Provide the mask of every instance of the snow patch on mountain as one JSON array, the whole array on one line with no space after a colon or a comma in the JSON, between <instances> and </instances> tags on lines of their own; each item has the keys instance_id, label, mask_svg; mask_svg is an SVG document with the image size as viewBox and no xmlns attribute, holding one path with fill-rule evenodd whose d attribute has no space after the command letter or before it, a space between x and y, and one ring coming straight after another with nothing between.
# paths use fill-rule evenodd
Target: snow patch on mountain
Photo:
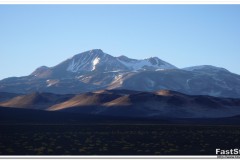
<instances>
[{"instance_id":1,"label":"snow patch on mountain","mask_svg":"<svg viewBox=\"0 0 240 160\"><path fill-rule=\"evenodd\" d=\"M67 71L76 72L77 71L75 66L76 66L75 60L73 59L69 65L67 69Z\"/></svg>"},{"instance_id":2,"label":"snow patch on mountain","mask_svg":"<svg viewBox=\"0 0 240 160\"><path fill-rule=\"evenodd\" d=\"M96 69L96 65L100 62L100 58L98 57L96 57L93 61L92 63L93 65L91 72L92 71Z\"/></svg>"},{"instance_id":3,"label":"snow patch on mountain","mask_svg":"<svg viewBox=\"0 0 240 160\"><path fill-rule=\"evenodd\" d=\"M47 81L46 79L47 87L50 87L60 82L59 81L59 80L48 79Z\"/></svg>"},{"instance_id":4,"label":"snow patch on mountain","mask_svg":"<svg viewBox=\"0 0 240 160\"><path fill-rule=\"evenodd\" d=\"M68 64L67 71L74 72L75 73L79 71L79 69L85 65L87 64L85 63L80 63L80 61L76 60L73 58L69 65Z\"/></svg>"},{"instance_id":5,"label":"snow patch on mountain","mask_svg":"<svg viewBox=\"0 0 240 160\"><path fill-rule=\"evenodd\" d=\"M162 70L167 69L172 69L177 68L165 62L160 60L160 59L156 58L157 57L141 60L136 60L132 59L128 60L126 58L128 57L124 57L124 59L122 58L117 58L117 60L131 70L136 71L144 69L143 70L147 69L144 67L151 67L155 69L158 69ZM159 62L160 61L163 63L161 65ZM154 60L154 63L151 62Z\"/></svg>"},{"instance_id":6,"label":"snow patch on mountain","mask_svg":"<svg viewBox=\"0 0 240 160\"><path fill-rule=\"evenodd\" d=\"M145 66L151 66L151 63L145 60L135 61L126 62L119 59L117 60L124 65L131 70L132 70L136 71L141 69Z\"/></svg>"}]
</instances>

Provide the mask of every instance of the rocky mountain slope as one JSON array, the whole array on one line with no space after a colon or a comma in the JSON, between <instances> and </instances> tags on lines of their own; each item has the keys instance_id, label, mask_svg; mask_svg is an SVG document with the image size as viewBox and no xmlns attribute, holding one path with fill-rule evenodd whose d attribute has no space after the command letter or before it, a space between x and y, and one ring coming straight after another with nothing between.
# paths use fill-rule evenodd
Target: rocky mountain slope
<instances>
[{"instance_id":1,"label":"rocky mountain slope","mask_svg":"<svg viewBox=\"0 0 240 160\"><path fill-rule=\"evenodd\" d=\"M192 95L209 95L219 97L225 97L240 98L240 75L234 74L223 68L207 65L190 67L181 69L156 57L141 60L133 59L124 56L114 57L105 53L99 49L95 49L78 54L53 67L49 67L43 66L38 68L30 75L22 77L12 77L4 79L0 81L0 92L24 93L41 92L48 92L60 94L72 94L81 93L105 89L126 89L142 91L154 91L164 89L176 91Z\"/></svg>"}]
</instances>

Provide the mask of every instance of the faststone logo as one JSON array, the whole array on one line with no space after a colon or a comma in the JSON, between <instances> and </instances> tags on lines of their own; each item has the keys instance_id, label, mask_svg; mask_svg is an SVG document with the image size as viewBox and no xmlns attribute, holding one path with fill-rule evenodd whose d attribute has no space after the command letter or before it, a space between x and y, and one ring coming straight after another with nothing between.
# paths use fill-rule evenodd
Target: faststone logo
<instances>
[{"instance_id":1,"label":"faststone logo","mask_svg":"<svg viewBox=\"0 0 240 160\"><path fill-rule=\"evenodd\" d=\"M217 158L223 159L227 158L226 159L232 158L230 159L239 159L240 157L240 150L239 148L231 149L221 149L217 148L216 151Z\"/></svg>"},{"instance_id":2,"label":"faststone logo","mask_svg":"<svg viewBox=\"0 0 240 160\"><path fill-rule=\"evenodd\" d=\"M240 155L240 149L234 148L236 149L227 149L229 150L221 149L216 149L216 155Z\"/></svg>"},{"instance_id":3,"label":"faststone logo","mask_svg":"<svg viewBox=\"0 0 240 160\"><path fill-rule=\"evenodd\" d=\"M230 149L223 149L217 148L216 151L217 158L222 159L240 159L240 148Z\"/></svg>"}]
</instances>

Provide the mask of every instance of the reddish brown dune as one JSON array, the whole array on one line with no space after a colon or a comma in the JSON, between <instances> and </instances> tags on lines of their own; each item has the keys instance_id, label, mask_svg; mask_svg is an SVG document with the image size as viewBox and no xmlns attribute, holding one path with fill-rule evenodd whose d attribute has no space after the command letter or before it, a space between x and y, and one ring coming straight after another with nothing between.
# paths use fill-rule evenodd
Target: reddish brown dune
<instances>
[{"instance_id":1,"label":"reddish brown dune","mask_svg":"<svg viewBox=\"0 0 240 160\"><path fill-rule=\"evenodd\" d=\"M52 106L47 110L52 110L50 111L64 109L77 106L96 106L96 105L100 106L121 96L119 95L111 94L103 92L101 93L87 93L79 95L77 95L71 99L62 103L60 103Z\"/></svg>"},{"instance_id":2,"label":"reddish brown dune","mask_svg":"<svg viewBox=\"0 0 240 160\"><path fill-rule=\"evenodd\" d=\"M15 97L9 100L0 103L0 106L7 107L38 109L53 111L64 111L80 113L97 114L102 115L135 116L150 117L148 116L183 117L224 117L238 115L240 114L240 99L223 98L219 98L208 96L192 96L173 91L166 90L162 90L154 92L144 92L124 90L102 90L100 91L92 92L76 95L60 95L48 93L34 93Z\"/></svg>"},{"instance_id":3,"label":"reddish brown dune","mask_svg":"<svg viewBox=\"0 0 240 160\"><path fill-rule=\"evenodd\" d=\"M73 95L60 95L48 93L36 93L38 92L30 94L25 95L17 96L9 100L2 102L0 102L0 106L9 107L20 108L39 109L46 109L54 104L62 102L68 100Z\"/></svg>"}]
</instances>

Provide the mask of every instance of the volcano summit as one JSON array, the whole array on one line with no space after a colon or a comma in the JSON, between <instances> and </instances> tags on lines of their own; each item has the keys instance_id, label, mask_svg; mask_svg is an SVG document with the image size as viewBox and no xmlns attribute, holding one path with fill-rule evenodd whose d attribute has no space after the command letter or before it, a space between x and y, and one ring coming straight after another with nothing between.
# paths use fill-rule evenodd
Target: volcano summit
<instances>
[{"instance_id":1,"label":"volcano summit","mask_svg":"<svg viewBox=\"0 0 240 160\"><path fill-rule=\"evenodd\" d=\"M142 91L155 91L165 89L192 95L207 95L219 97L223 97L240 98L240 76L230 72L226 69L208 65L197 66L180 69L175 66L156 57L139 60L129 58L125 56L114 57L106 53L99 49L94 49L76 55L52 67L43 66L38 68L28 76L20 77L12 77L4 79L0 81L0 92L26 93L39 92L48 92L60 94L72 94L81 93L105 89L124 89Z\"/></svg>"}]
</instances>

